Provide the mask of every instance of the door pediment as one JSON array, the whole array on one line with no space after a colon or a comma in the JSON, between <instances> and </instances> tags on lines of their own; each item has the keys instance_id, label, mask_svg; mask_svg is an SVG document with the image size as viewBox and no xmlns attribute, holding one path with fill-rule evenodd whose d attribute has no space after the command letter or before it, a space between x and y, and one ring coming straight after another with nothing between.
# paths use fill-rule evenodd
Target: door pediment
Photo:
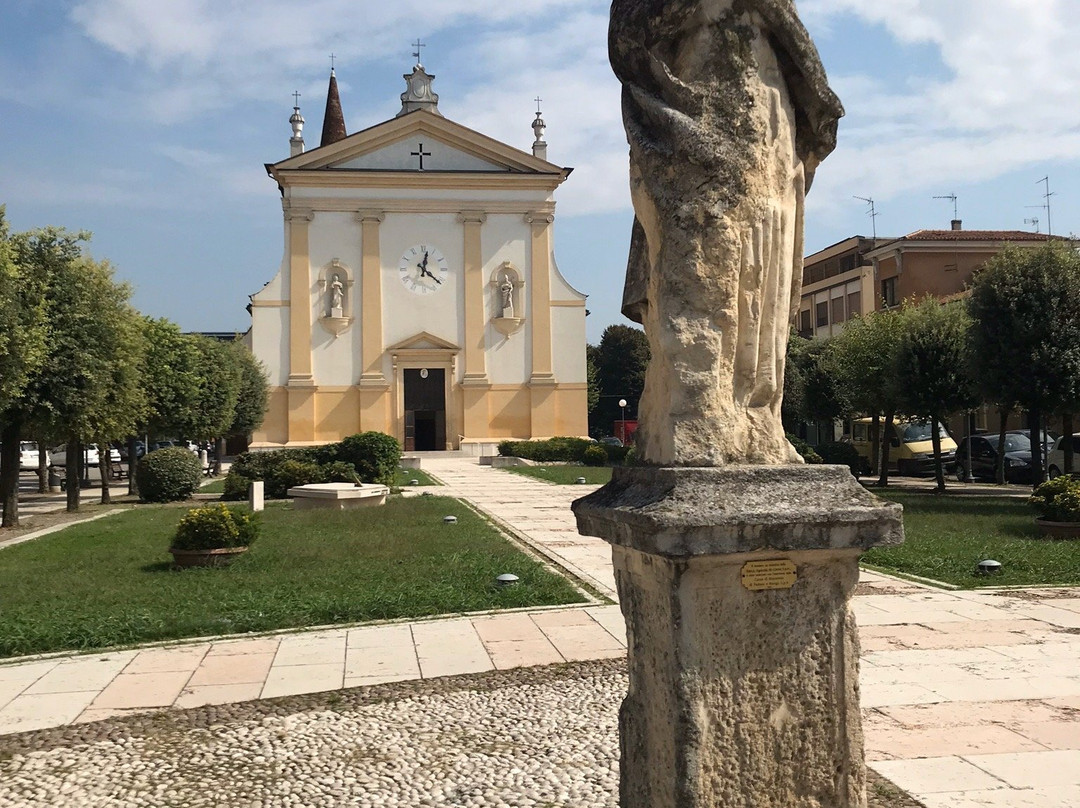
<instances>
[{"instance_id":1,"label":"door pediment","mask_svg":"<svg viewBox=\"0 0 1080 808\"><path fill-rule=\"evenodd\" d=\"M428 332L423 331L386 349L391 353L400 353L413 351L436 352L451 354L456 354L460 352L460 347Z\"/></svg>"}]
</instances>

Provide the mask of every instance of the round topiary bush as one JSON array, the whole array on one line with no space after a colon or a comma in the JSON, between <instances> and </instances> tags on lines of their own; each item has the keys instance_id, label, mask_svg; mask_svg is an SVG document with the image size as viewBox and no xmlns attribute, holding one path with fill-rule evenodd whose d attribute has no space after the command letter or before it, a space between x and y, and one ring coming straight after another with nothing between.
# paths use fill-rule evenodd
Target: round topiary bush
<instances>
[{"instance_id":1,"label":"round topiary bush","mask_svg":"<svg viewBox=\"0 0 1080 808\"><path fill-rule=\"evenodd\" d=\"M241 501L247 499L249 492L249 487L252 479L239 473L235 469L231 469L224 479L224 488L222 498L227 501Z\"/></svg>"},{"instance_id":2,"label":"round topiary bush","mask_svg":"<svg viewBox=\"0 0 1080 808\"><path fill-rule=\"evenodd\" d=\"M192 509L181 519L170 547L170 551L197 551L250 546L258 535L258 526L253 515L231 510L222 504L214 506Z\"/></svg>"},{"instance_id":3,"label":"round topiary bush","mask_svg":"<svg viewBox=\"0 0 1080 808\"><path fill-rule=\"evenodd\" d=\"M149 502L166 502L181 501L187 499L198 489L202 473L201 465L197 456L184 448L165 448L145 455L139 462L136 477L137 487L143 500Z\"/></svg>"},{"instance_id":4,"label":"round topiary bush","mask_svg":"<svg viewBox=\"0 0 1080 808\"><path fill-rule=\"evenodd\" d=\"M582 458L583 463L588 466L600 467L606 465L608 461L608 454L603 446L595 445L591 445L584 450Z\"/></svg>"}]
</instances>

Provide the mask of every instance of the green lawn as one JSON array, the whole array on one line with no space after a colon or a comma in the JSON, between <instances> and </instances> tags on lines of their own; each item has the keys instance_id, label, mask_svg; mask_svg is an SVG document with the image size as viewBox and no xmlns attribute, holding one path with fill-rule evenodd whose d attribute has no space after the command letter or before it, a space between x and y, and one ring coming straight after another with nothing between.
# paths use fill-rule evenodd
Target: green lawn
<instances>
[{"instance_id":1,"label":"green lawn","mask_svg":"<svg viewBox=\"0 0 1080 808\"><path fill-rule=\"evenodd\" d=\"M572 465L554 465L550 466L527 466L509 467L504 470L562 485L575 484L579 477L584 477L587 484L605 484L611 480L612 472L612 467L591 467Z\"/></svg>"},{"instance_id":2,"label":"green lawn","mask_svg":"<svg viewBox=\"0 0 1080 808\"><path fill-rule=\"evenodd\" d=\"M1034 513L1025 500L995 497L949 496L890 492L885 497L904 506L905 544L898 548L870 550L863 558L866 564L885 571L917 575L967 588L1013 585L1080 585L1080 541L1051 541L1040 538L1034 523ZM985 559L997 560L1003 564L1002 574L986 577L975 574L976 564Z\"/></svg>"},{"instance_id":3,"label":"green lawn","mask_svg":"<svg viewBox=\"0 0 1080 808\"><path fill-rule=\"evenodd\" d=\"M399 468L396 473L395 480L395 486L404 488L411 487L411 480L416 479L419 486L437 486L442 484L421 470L417 470L403 469Z\"/></svg>"},{"instance_id":4,"label":"green lawn","mask_svg":"<svg viewBox=\"0 0 1080 808\"><path fill-rule=\"evenodd\" d=\"M202 486L198 489L198 493L215 494L224 494L224 477L222 477Z\"/></svg>"},{"instance_id":5,"label":"green lawn","mask_svg":"<svg viewBox=\"0 0 1080 808\"><path fill-rule=\"evenodd\" d=\"M467 506L449 497L394 498L384 507L346 511L295 511L285 504L273 504L261 515L262 535L249 551L229 568L174 571L166 548L185 507L146 506L0 551L0 656L103 647L178 638L491 609L581 602L584 598L567 582L519 551ZM494 578L508 571L522 580L511 588L496 588ZM443 524L444 515L458 516L457 525Z\"/></svg>"}]
</instances>

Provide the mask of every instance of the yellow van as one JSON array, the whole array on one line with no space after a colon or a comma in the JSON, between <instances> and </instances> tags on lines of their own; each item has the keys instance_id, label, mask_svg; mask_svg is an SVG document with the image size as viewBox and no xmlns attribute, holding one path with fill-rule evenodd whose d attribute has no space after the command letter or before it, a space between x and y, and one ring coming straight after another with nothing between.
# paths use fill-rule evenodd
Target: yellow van
<instances>
[{"instance_id":1,"label":"yellow van","mask_svg":"<svg viewBox=\"0 0 1080 808\"><path fill-rule=\"evenodd\" d=\"M889 469L905 476L917 476L921 474L933 473L934 465L931 423L927 420L893 421L890 432ZM869 474L871 470L872 444L872 418L867 417L853 420L850 441L864 461L864 470ZM944 424L939 424L942 463L946 472L950 472L955 465L957 446ZM880 428L884 431L884 417L879 420Z\"/></svg>"}]
</instances>

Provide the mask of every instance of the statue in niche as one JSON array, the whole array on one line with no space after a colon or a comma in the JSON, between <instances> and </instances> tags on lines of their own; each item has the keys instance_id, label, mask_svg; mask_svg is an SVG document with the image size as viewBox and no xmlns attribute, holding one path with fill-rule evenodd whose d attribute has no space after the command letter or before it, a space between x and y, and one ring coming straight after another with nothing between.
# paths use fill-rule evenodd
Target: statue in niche
<instances>
[{"instance_id":1,"label":"statue in niche","mask_svg":"<svg viewBox=\"0 0 1080 808\"><path fill-rule=\"evenodd\" d=\"M336 318L343 318L343 304L344 300L343 289L343 285L340 280L340 276L335 273L330 288L330 316Z\"/></svg>"},{"instance_id":2,"label":"statue in niche","mask_svg":"<svg viewBox=\"0 0 1080 808\"><path fill-rule=\"evenodd\" d=\"M622 312L645 327L652 354L640 407L642 426L636 442L643 461L656 465L713 466L742 463L775 464L803 462L785 438L780 415L787 338L801 292L804 197L818 165L834 148L842 105L829 87L818 53L797 15L793 0L613 0L609 33L610 62L622 85L623 117L630 147L630 180L635 216Z\"/></svg>"},{"instance_id":3,"label":"statue in niche","mask_svg":"<svg viewBox=\"0 0 1080 808\"><path fill-rule=\"evenodd\" d=\"M501 297L502 311L500 316L504 318L514 318L513 293L514 285L507 274L504 274L500 285Z\"/></svg>"}]
</instances>

